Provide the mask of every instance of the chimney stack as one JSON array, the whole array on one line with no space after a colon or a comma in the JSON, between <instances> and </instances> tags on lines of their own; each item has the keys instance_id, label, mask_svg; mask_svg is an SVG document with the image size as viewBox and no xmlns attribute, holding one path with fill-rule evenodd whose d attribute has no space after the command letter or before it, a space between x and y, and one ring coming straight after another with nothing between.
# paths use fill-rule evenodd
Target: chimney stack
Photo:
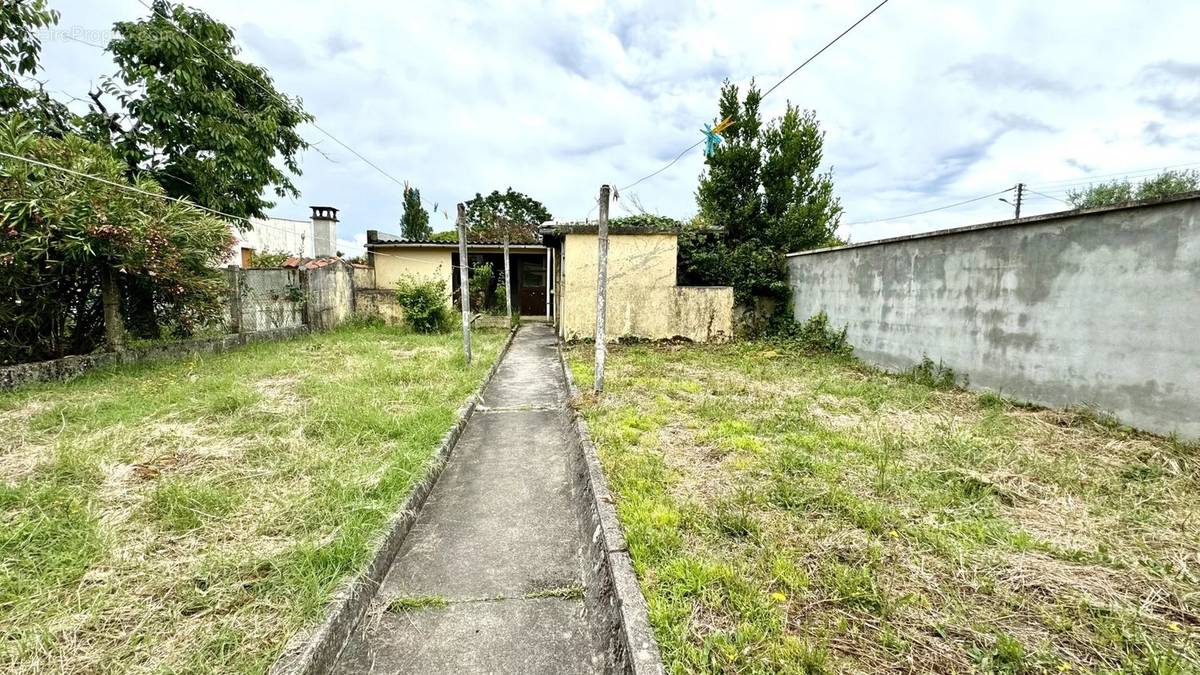
<instances>
[{"instance_id":1,"label":"chimney stack","mask_svg":"<svg viewBox=\"0 0 1200 675\"><path fill-rule=\"evenodd\" d=\"M338 209L330 206L311 206L312 215L313 249L315 258L331 257L336 255L337 232L336 227Z\"/></svg>"}]
</instances>

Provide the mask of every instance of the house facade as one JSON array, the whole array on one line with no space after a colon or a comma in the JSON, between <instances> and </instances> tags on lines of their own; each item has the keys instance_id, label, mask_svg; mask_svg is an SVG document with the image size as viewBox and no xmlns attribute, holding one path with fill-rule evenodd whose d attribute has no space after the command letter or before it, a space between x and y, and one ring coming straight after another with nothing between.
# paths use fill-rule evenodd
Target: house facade
<instances>
[{"instance_id":1,"label":"house facade","mask_svg":"<svg viewBox=\"0 0 1200 675\"><path fill-rule=\"evenodd\" d=\"M721 342L733 336L733 290L728 287L689 287L677 285L678 234L677 230L615 227L609 231L606 336L612 340L624 338L662 339L683 338L699 342ZM561 337L570 340L595 337L598 241L596 224L552 224L543 227L541 244L510 244L513 308L525 318L540 318L552 321ZM445 283L448 305L458 303L458 246L455 242L412 241L368 230L367 242L368 264L374 271L373 287L390 290L403 276L439 280ZM472 271L483 263L492 263L494 281L503 278L502 244L495 242L468 243L468 261Z\"/></svg>"},{"instance_id":2,"label":"house facade","mask_svg":"<svg viewBox=\"0 0 1200 675\"><path fill-rule=\"evenodd\" d=\"M458 300L459 276L456 272L459 264L459 251L457 242L422 240L408 240L369 229L366 244L368 264L374 271L374 287L378 289L394 289L402 277L442 281L447 291L447 304L456 305ZM527 318L553 319L552 288L549 270L552 261L550 248L540 244L510 243L509 247L511 296L513 311ZM502 242L470 242L468 246L468 260L473 278L476 269L486 264L491 266L493 274L488 294L491 298L504 280ZM498 300L499 306L505 306L502 295Z\"/></svg>"}]
</instances>

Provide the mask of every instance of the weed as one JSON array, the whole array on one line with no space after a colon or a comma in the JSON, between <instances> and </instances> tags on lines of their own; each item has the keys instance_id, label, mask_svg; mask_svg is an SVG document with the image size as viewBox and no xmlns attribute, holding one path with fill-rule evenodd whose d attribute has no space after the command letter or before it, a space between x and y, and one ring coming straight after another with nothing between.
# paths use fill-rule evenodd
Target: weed
<instances>
[{"instance_id":1,"label":"weed","mask_svg":"<svg viewBox=\"0 0 1200 675\"><path fill-rule=\"evenodd\" d=\"M449 604L449 600L442 596L414 596L412 597L400 597L392 599L388 605L388 609L393 612L398 613L420 609L437 608L445 607Z\"/></svg>"},{"instance_id":2,"label":"weed","mask_svg":"<svg viewBox=\"0 0 1200 675\"><path fill-rule=\"evenodd\" d=\"M904 372L904 377L917 384L931 388L945 390L957 388L960 379L957 373L941 361L935 362L927 355L923 355L921 362ZM962 376L962 387L967 387L967 378Z\"/></svg>"},{"instance_id":3,"label":"weed","mask_svg":"<svg viewBox=\"0 0 1200 675\"><path fill-rule=\"evenodd\" d=\"M585 590L582 586L575 585L573 586L554 588L528 592L521 596L525 599L548 599L552 598L577 600L583 598Z\"/></svg>"},{"instance_id":4,"label":"weed","mask_svg":"<svg viewBox=\"0 0 1200 675\"><path fill-rule=\"evenodd\" d=\"M147 506L150 515L169 529L183 532L201 527L208 521L221 518L229 514L237 505L237 496L226 488L204 481L172 480L161 484L154 490Z\"/></svg>"}]
</instances>

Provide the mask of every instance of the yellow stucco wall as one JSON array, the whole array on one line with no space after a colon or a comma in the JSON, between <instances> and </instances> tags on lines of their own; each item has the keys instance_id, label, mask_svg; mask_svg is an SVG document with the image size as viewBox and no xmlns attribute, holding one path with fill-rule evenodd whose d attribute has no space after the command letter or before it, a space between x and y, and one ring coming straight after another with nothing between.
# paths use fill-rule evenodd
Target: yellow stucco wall
<instances>
[{"instance_id":1,"label":"yellow stucco wall","mask_svg":"<svg viewBox=\"0 0 1200 675\"><path fill-rule=\"evenodd\" d=\"M606 337L611 340L629 336L653 339L681 337L704 342L729 340L732 336L733 293L730 287L676 287L677 237L673 234L619 234L609 236L608 285L606 320ZM567 234L563 245L560 332L567 340L594 337L597 263L597 238L595 234Z\"/></svg>"},{"instance_id":2,"label":"yellow stucco wall","mask_svg":"<svg viewBox=\"0 0 1200 675\"><path fill-rule=\"evenodd\" d=\"M447 304L451 303L450 296L453 270L451 252L447 250L433 250L409 248L378 247L375 252L374 260L375 268L375 284L377 288L396 288L398 280L405 275L426 279L436 279L444 281L447 295Z\"/></svg>"}]
</instances>

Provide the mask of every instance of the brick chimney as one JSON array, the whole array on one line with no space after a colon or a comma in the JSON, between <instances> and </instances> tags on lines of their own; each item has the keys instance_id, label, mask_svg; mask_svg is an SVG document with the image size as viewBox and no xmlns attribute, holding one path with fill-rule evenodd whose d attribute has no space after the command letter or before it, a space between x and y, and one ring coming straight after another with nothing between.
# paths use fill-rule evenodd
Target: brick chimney
<instances>
[{"instance_id":1,"label":"brick chimney","mask_svg":"<svg viewBox=\"0 0 1200 675\"><path fill-rule=\"evenodd\" d=\"M312 215L311 215L313 238L313 249L315 258L330 257L336 255L338 212L337 208L326 206L311 206Z\"/></svg>"}]
</instances>

